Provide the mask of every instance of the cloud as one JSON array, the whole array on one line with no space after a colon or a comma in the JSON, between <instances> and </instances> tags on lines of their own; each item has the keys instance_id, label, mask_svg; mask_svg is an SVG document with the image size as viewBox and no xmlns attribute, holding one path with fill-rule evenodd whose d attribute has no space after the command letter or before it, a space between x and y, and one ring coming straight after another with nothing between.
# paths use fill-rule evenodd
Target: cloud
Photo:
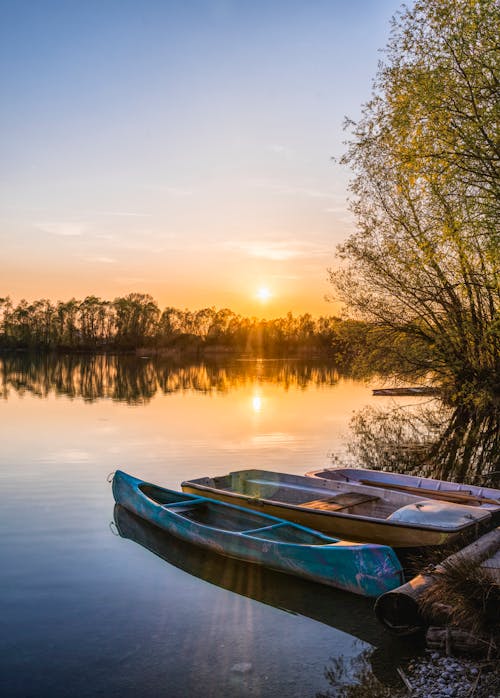
<instances>
[{"instance_id":1,"label":"cloud","mask_svg":"<svg viewBox=\"0 0 500 698\"><path fill-rule=\"evenodd\" d=\"M96 239L103 240L112 241L116 240L116 235L112 234L103 234L99 233L94 236Z\"/></svg>"},{"instance_id":2,"label":"cloud","mask_svg":"<svg viewBox=\"0 0 500 698\"><path fill-rule=\"evenodd\" d=\"M302 278L301 276L294 274L273 274L268 278L272 279L283 280L298 280Z\"/></svg>"},{"instance_id":3,"label":"cloud","mask_svg":"<svg viewBox=\"0 0 500 698\"><path fill-rule=\"evenodd\" d=\"M223 247L227 249L240 251L248 256L266 259L273 261L285 261L300 258L321 257L330 255L331 251L325 247L317 244L300 241L231 241L233 242L223 243Z\"/></svg>"},{"instance_id":4,"label":"cloud","mask_svg":"<svg viewBox=\"0 0 500 698\"><path fill-rule=\"evenodd\" d=\"M345 214L346 210L346 206L339 205L337 206L331 206L327 208L323 209L326 213Z\"/></svg>"},{"instance_id":5,"label":"cloud","mask_svg":"<svg viewBox=\"0 0 500 698\"><path fill-rule=\"evenodd\" d=\"M87 229L86 225L82 223L66 222L42 222L34 224L36 228L44 232L59 236L68 237L77 237L83 235Z\"/></svg>"},{"instance_id":6,"label":"cloud","mask_svg":"<svg viewBox=\"0 0 500 698\"><path fill-rule=\"evenodd\" d=\"M288 157L292 156L294 151L290 148L286 146L279 144L271 144L267 146L266 150L275 154Z\"/></svg>"},{"instance_id":7,"label":"cloud","mask_svg":"<svg viewBox=\"0 0 500 698\"><path fill-rule=\"evenodd\" d=\"M153 184L149 184L142 187L147 191L157 192L173 197L178 198L192 196L194 192L193 190L184 187L160 185Z\"/></svg>"},{"instance_id":8,"label":"cloud","mask_svg":"<svg viewBox=\"0 0 500 698\"><path fill-rule=\"evenodd\" d=\"M149 213L141 212L119 211L96 211L95 215L115 217L130 217L147 218L152 217L153 214Z\"/></svg>"},{"instance_id":9,"label":"cloud","mask_svg":"<svg viewBox=\"0 0 500 698\"><path fill-rule=\"evenodd\" d=\"M318 199L323 199L331 201L338 199L338 194L332 191L324 190L309 186L295 186L274 180L262 178L248 180L249 186L269 191L278 195L280 195Z\"/></svg>"},{"instance_id":10,"label":"cloud","mask_svg":"<svg viewBox=\"0 0 500 698\"><path fill-rule=\"evenodd\" d=\"M103 264L115 264L117 260L109 257L102 256L98 256L96 257L89 257L85 258L85 261L92 263Z\"/></svg>"},{"instance_id":11,"label":"cloud","mask_svg":"<svg viewBox=\"0 0 500 698\"><path fill-rule=\"evenodd\" d=\"M123 285L130 285L148 283L156 283L158 280L150 277L130 276L120 276L113 279L116 283Z\"/></svg>"}]
</instances>

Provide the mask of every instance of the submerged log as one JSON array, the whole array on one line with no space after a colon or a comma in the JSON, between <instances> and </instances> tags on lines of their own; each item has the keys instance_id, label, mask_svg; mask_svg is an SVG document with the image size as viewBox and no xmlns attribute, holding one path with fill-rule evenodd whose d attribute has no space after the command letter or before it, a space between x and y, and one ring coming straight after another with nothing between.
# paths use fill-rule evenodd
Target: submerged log
<instances>
[{"instance_id":1,"label":"submerged log","mask_svg":"<svg viewBox=\"0 0 500 698\"><path fill-rule=\"evenodd\" d=\"M375 612L378 619L388 630L399 635L409 635L420 631L434 619L425 617L420 607L420 600L424 592L435 583L435 576L444 570L443 565L454 562L464 557L469 561L479 566L485 560L494 555L500 548L500 526L449 557L430 572L418 575L402 586L379 597L375 604ZM439 615L443 610L443 604L439 604L439 608L434 615Z\"/></svg>"}]
</instances>

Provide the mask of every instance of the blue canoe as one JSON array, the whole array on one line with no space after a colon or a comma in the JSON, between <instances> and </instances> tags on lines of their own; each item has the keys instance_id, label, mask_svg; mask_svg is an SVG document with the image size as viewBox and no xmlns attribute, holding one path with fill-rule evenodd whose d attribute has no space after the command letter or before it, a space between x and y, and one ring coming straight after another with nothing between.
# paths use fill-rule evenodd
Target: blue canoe
<instances>
[{"instance_id":1,"label":"blue canoe","mask_svg":"<svg viewBox=\"0 0 500 698\"><path fill-rule=\"evenodd\" d=\"M263 565L269 568L342 589L365 596L376 597L401 585L404 581L401 565L394 551L387 546L340 541L299 525L240 507L197 496L166 489L133 477L121 471L115 471L112 484L115 502L178 538L229 557Z\"/></svg>"}]
</instances>

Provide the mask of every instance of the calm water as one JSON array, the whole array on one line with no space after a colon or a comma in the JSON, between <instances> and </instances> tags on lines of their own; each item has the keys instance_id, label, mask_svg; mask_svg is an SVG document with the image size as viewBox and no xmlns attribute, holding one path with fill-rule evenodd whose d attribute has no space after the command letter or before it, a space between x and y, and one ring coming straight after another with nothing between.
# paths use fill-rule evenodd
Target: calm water
<instances>
[{"instance_id":1,"label":"calm water","mask_svg":"<svg viewBox=\"0 0 500 698\"><path fill-rule=\"evenodd\" d=\"M370 601L204 553L161 535L115 506L106 476L118 466L134 475L176 489L183 478L225 473L231 469L258 467L299 473L328 464L330 451L343 454L352 411L375 401L367 384L338 377L331 366L273 361L234 362L226 365L172 366L147 359L88 357L39 358L0 357L0 410L2 445L0 457L1 507L1 564L0 663L3 696L153 696L205 698L209 696L312 696L329 688L324 673L332 657L353 658L368 652L370 666L386 683L394 680L392 668L398 660L395 644L374 621Z\"/></svg>"}]
</instances>

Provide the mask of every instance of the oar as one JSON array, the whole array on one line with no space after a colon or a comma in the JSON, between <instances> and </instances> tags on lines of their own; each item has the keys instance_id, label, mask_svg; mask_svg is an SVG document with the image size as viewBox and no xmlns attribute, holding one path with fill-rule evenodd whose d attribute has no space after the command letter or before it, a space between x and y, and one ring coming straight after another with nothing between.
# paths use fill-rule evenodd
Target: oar
<instances>
[{"instance_id":1,"label":"oar","mask_svg":"<svg viewBox=\"0 0 500 698\"><path fill-rule=\"evenodd\" d=\"M394 489L438 499L449 501L456 503L463 503L467 501L474 501L483 504L491 504L500 505L500 501L495 499L477 496L465 491L435 490L392 483L385 483L373 480L365 479L361 479L360 483L365 485L390 489Z\"/></svg>"}]
</instances>

